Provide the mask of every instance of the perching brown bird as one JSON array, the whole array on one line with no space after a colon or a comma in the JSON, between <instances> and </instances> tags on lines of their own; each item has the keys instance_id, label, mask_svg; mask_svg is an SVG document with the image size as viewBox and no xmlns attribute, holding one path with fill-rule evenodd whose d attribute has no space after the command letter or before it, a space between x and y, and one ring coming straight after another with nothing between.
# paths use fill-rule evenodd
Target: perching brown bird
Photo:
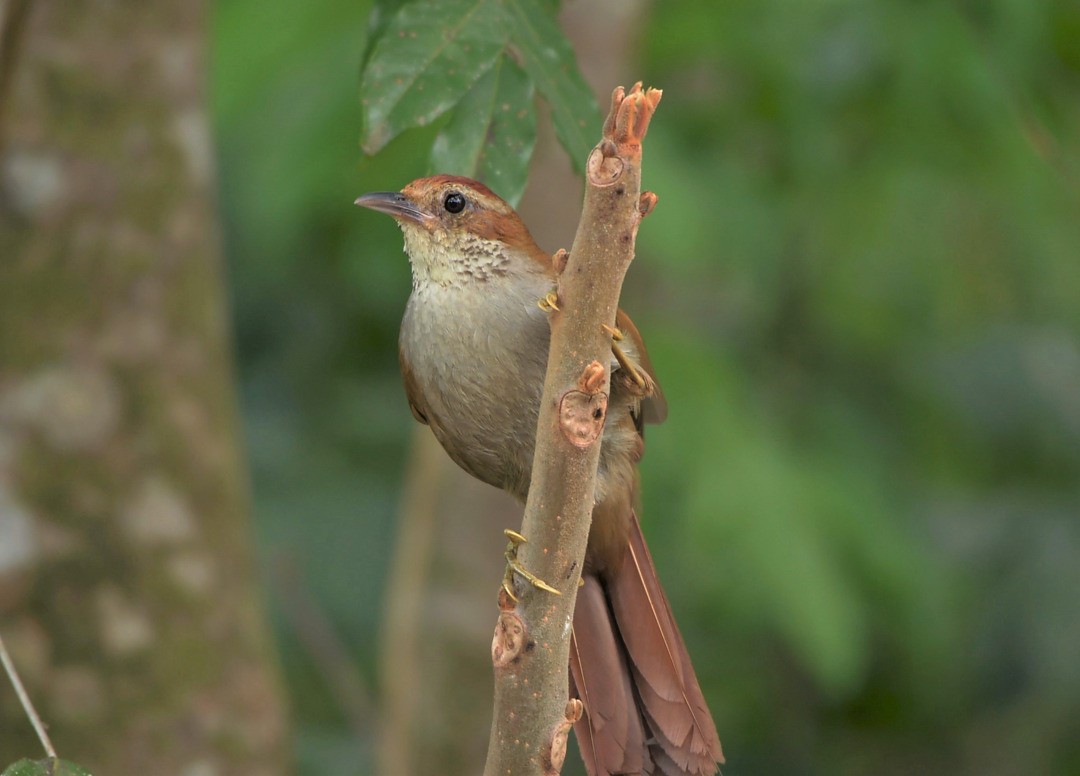
<instances>
[{"instance_id":1,"label":"perching brown bird","mask_svg":"<svg viewBox=\"0 0 1080 776\"><path fill-rule=\"evenodd\" d=\"M399 346L401 368L409 404L416 419L428 425L451 458L472 475L525 501L529 488L537 422L549 348L549 323L537 302L553 290L555 277L550 257L538 247L515 210L480 183L466 178L442 175L415 180L399 193L369 193L355 203L391 215L400 224L412 270L413 288L402 322ZM624 335L616 349L597 479L596 496L583 575L575 609L570 665L572 684L586 711L574 728L588 769L593 776L637 773L698 776L715 773L723 759L718 735L642 535L635 510L643 422L662 422L667 408L635 325L620 309L614 325Z\"/></svg>"}]
</instances>

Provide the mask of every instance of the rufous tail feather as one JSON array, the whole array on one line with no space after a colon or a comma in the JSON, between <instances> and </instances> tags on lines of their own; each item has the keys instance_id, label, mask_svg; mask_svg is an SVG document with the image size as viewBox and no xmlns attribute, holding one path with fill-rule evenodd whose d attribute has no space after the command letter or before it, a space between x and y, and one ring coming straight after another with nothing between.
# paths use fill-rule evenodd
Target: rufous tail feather
<instances>
[{"instance_id":1,"label":"rufous tail feather","mask_svg":"<svg viewBox=\"0 0 1080 776\"><path fill-rule=\"evenodd\" d=\"M586 711L574 728L590 776L645 773L667 776L707 776L715 773L723 757L717 732L640 529L636 514L632 514L625 558L619 569L603 578L587 574L578 595L571 648L570 670L573 686Z\"/></svg>"}]
</instances>

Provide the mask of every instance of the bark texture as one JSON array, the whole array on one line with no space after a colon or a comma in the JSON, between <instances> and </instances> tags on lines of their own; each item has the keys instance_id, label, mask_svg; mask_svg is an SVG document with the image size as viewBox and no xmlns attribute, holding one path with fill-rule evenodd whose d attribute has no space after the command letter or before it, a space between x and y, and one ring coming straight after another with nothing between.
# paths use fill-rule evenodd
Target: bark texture
<instances>
[{"instance_id":1,"label":"bark texture","mask_svg":"<svg viewBox=\"0 0 1080 776\"><path fill-rule=\"evenodd\" d=\"M561 771L569 728L581 714L580 702L568 702L568 658L573 610L587 543L610 373L603 365L611 361L610 328L614 323L623 280L633 258L637 227L656 199L640 192L641 141L660 96L659 90L642 91L640 82L627 95L621 87L614 92L602 139L590 155L586 169L586 189L581 218L569 258L558 262L557 305L552 305L550 353L538 424L536 448L522 532L529 540L518 553L522 566L559 589L561 596L526 585L517 585L517 602L504 594L492 648L495 676L495 706L485 774L550 775Z\"/></svg>"},{"instance_id":2,"label":"bark texture","mask_svg":"<svg viewBox=\"0 0 1080 776\"><path fill-rule=\"evenodd\" d=\"M239 449L219 242L213 204L212 152L204 99L204 3L185 0L67 2L35 0L0 7L27 11L1 31L0 149L0 628L61 756L108 774L272 774L286 771L284 706L253 573L248 492ZM0 690L0 765L40 751L12 693Z\"/></svg>"}]
</instances>

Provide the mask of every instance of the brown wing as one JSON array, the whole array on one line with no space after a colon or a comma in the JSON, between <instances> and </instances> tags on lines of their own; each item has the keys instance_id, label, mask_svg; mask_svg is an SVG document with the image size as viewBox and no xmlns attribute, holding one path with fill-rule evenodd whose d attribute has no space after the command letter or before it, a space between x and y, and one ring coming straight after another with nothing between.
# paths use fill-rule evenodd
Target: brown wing
<instances>
[{"instance_id":1,"label":"brown wing","mask_svg":"<svg viewBox=\"0 0 1080 776\"><path fill-rule=\"evenodd\" d=\"M653 392L642 399L642 420L647 423L662 423L667 417L667 403L648 356L642 336L628 315L620 307L616 314L616 326L628 341L633 344L633 348L636 352L636 360L641 368L653 379Z\"/></svg>"}]
</instances>

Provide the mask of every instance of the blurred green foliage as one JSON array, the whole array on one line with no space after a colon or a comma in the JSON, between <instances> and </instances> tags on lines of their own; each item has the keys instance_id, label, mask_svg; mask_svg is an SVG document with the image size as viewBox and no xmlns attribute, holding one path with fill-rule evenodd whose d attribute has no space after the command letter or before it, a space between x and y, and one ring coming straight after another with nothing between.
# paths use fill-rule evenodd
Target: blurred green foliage
<instances>
[{"instance_id":1,"label":"blurred green foliage","mask_svg":"<svg viewBox=\"0 0 1080 776\"><path fill-rule=\"evenodd\" d=\"M16 762L5 768L0 776L91 776L88 770L65 760L49 759L34 761L24 759Z\"/></svg>"},{"instance_id":2,"label":"blurred green foliage","mask_svg":"<svg viewBox=\"0 0 1080 776\"><path fill-rule=\"evenodd\" d=\"M623 301L645 333L672 409L668 424L650 430L644 467L646 529L730 756L726 774L1080 773L1080 125L1080 7L1064 0L959 2L732 0L651 4L640 27L633 75L666 90L646 148L645 182L661 199L643 229ZM378 610L410 423L396 375L396 331L410 282L396 229L356 215L350 203L362 191L396 189L425 172L434 137L461 117L400 135L374 158L361 160L359 87L370 4L335 0L224 0L216 6L214 89L226 234L257 511L265 555L288 552L371 677ZM282 627L284 656L295 696L303 773L356 772L371 745L346 731L312 668ZM386 3L374 28L385 29L397 3Z\"/></svg>"}]
</instances>

